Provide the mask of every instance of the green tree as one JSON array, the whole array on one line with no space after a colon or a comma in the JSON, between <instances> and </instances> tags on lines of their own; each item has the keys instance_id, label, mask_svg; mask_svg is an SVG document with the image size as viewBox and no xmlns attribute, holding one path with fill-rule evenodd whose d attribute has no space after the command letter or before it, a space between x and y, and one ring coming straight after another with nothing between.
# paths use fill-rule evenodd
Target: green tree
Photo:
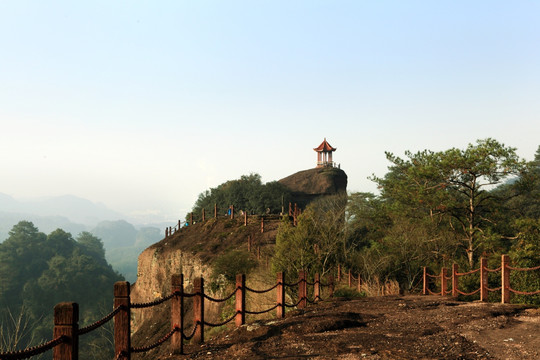
<instances>
[{"instance_id":1,"label":"green tree","mask_svg":"<svg viewBox=\"0 0 540 360\"><path fill-rule=\"evenodd\" d=\"M478 140L476 145L471 144L464 150L455 148L440 152L425 151L414 154L407 152L408 160L403 160L388 153L387 158L392 164L390 171L384 178L374 178L382 190L382 195L394 208L416 217L428 216L433 222L447 221L451 228L456 234L466 254L470 268L474 266L475 254L483 249L484 241L489 237L485 230L491 225L491 209L498 200L491 190L509 177L519 175L526 169L525 162L516 155L515 148L507 147L493 139Z\"/></svg>"}]
</instances>

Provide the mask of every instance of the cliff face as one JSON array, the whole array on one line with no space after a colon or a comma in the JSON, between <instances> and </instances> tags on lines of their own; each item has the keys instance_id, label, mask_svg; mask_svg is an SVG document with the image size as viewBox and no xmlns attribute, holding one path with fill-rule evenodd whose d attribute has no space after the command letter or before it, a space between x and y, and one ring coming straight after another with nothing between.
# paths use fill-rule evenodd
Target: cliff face
<instances>
[{"instance_id":1,"label":"cliff face","mask_svg":"<svg viewBox=\"0 0 540 360\"><path fill-rule=\"evenodd\" d=\"M346 192L347 184L347 175L343 170L336 168L325 167L306 170L298 172L278 181L292 191L294 201L302 208L304 208L308 203L322 196L334 195Z\"/></svg>"}]
</instances>

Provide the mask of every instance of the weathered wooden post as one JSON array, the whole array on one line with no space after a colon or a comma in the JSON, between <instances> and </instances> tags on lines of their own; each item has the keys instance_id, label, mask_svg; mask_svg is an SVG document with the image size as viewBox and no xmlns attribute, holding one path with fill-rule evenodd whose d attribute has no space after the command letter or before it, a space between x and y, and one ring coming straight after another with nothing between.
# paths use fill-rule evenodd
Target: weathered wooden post
<instances>
[{"instance_id":1,"label":"weathered wooden post","mask_svg":"<svg viewBox=\"0 0 540 360\"><path fill-rule=\"evenodd\" d=\"M114 316L114 330L115 352L115 356L121 353L124 359L131 360L130 347L131 349L130 306L130 283L126 281L122 281L114 283L114 309L121 305L121 310Z\"/></svg>"},{"instance_id":2,"label":"weathered wooden post","mask_svg":"<svg viewBox=\"0 0 540 360\"><path fill-rule=\"evenodd\" d=\"M316 273L314 279L314 301L317 302L320 300L320 274L318 273Z\"/></svg>"},{"instance_id":3,"label":"weathered wooden post","mask_svg":"<svg viewBox=\"0 0 540 360\"><path fill-rule=\"evenodd\" d=\"M166 227L165 232L165 237L166 239L169 235L169 229L170 228Z\"/></svg>"},{"instance_id":4,"label":"weathered wooden post","mask_svg":"<svg viewBox=\"0 0 540 360\"><path fill-rule=\"evenodd\" d=\"M79 313L78 304L73 302L64 302L57 304L54 308L54 321L53 340L61 336L65 336L67 340L53 348L53 359L58 360L78 360L78 327Z\"/></svg>"},{"instance_id":5,"label":"weathered wooden post","mask_svg":"<svg viewBox=\"0 0 540 360\"><path fill-rule=\"evenodd\" d=\"M205 210L203 207L202 212L202 221L203 223L206 219Z\"/></svg>"},{"instance_id":6,"label":"weathered wooden post","mask_svg":"<svg viewBox=\"0 0 540 360\"><path fill-rule=\"evenodd\" d=\"M447 269L443 267L441 270L441 275L440 273L441 281L441 296L445 296L447 291L447 281L446 276L447 278Z\"/></svg>"},{"instance_id":7,"label":"weathered wooden post","mask_svg":"<svg viewBox=\"0 0 540 360\"><path fill-rule=\"evenodd\" d=\"M278 318L284 318L285 316L285 273L283 272L278 272L277 275L277 286L276 288L277 292L277 296L276 303L277 301L276 316Z\"/></svg>"},{"instance_id":8,"label":"weathered wooden post","mask_svg":"<svg viewBox=\"0 0 540 360\"><path fill-rule=\"evenodd\" d=\"M289 202L289 217L292 216L293 216L292 208L292 204L293 203Z\"/></svg>"},{"instance_id":9,"label":"weathered wooden post","mask_svg":"<svg viewBox=\"0 0 540 360\"><path fill-rule=\"evenodd\" d=\"M264 233L264 216L262 216L261 219L261 233Z\"/></svg>"},{"instance_id":10,"label":"weathered wooden post","mask_svg":"<svg viewBox=\"0 0 540 360\"><path fill-rule=\"evenodd\" d=\"M178 220L178 230L182 229L181 228L181 220Z\"/></svg>"},{"instance_id":11,"label":"weathered wooden post","mask_svg":"<svg viewBox=\"0 0 540 360\"><path fill-rule=\"evenodd\" d=\"M204 343L204 278L195 278L193 282L193 290L195 294L193 298L194 325L197 326L193 339L195 343Z\"/></svg>"},{"instance_id":12,"label":"weathered wooden post","mask_svg":"<svg viewBox=\"0 0 540 360\"><path fill-rule=\"evenodd\" d=\"M299 303L298 308L302 309L306 307L307 305L307 292L306 275L306 271L304 270L300 270L299 273L299 290L298 288Z\"/></svg>"},{"instance_id":13,"label":"weathered wooden post","mask_svg":"<svg viewBox=\"0 0 540 360\"><path fill-rule=\"evenodd\" d=\"M230 205L230 218L233 219L234 219L234 205Z\"/></svg>"},{"instance_id":14,"label":"weathered wooden post","mask_svg":"<svg viewBox=\"0 0 540 360\"><path fill-rule=\"evenodd\" d=\"M362 284L361 282L361 278L360 273L357 273L358 278L357 281L357 290L360 294L361 290L361 286Z\"/></svg>"},{"instance_id":15,"label":"weathered wooden post","mask_svg":"<svg viewBox=\"0 0 540 360\"><path fill-rule=\"evenodd\" d=\"M427 295L428 286L427 269L426 267L423 267L423 295Z\"/></svg>"},{"instance_id":16,"label":"weathered wooden post","mask_svg":"<svg viewBox=\"0 0 540 360\"><path fill-rule=\"evenodd\" d=\"M458 292L458 274L457 276L458 270L458 265L454 263L452 266L452 296L454 297L458 297L459 293Z\"/></svg>"},{"instance_id":17,"label":"weathered wooden post","mask_svg":"<svg viewBox=\"0 0 540 360\"><path fill-rule=\"evenodd\" d=\"M348 275L348 286L351 287L352 287L352 274L350 269L349 268Z\"/></svg>"},{"instance_id":18,"label":"weathered wooden post","mask_svg":"<svg viewBox=\"0 0 540 360\"><path fill-rule=\"evenodd\" d=\"M504 305L504 303L510 303L510 269L508 268L509 264L509 259L508 255L502 255L501 260L501 301Z\"/></svg>"},{"instance_id":19,"label":"weathered wooden post","mask_svg":"<svg viewBox=\"0 0 540 360\"><path fill-rule=\"evenodd\" d=\"M171 327L179 329L171 336L171 352L174 354L183 354L183 332L184 328L183 315L184 302L183 289L183 282L184 278L183 274L174 274L171 279L172 285L172 292L176 294L171 301Z\"/></svg>"},{"instance_id":20,"label":"weathered wooden post","mask_svg":"<svg viewBox=\"0 0 540 360\"><path fill-rule=\"evenodd\" d=\"M214 207L214 218L217 219L218 215L218 211L217 204L215 204Z\"/></svg>"},{"instance_id":21,"label":"weathered wooden post","mask_svg":"<svg viewBox=\"0 0 540 360\"><path fill-rule=\"evenodd\" d=\"M480 301L484 302L488 300L488 273L486 269L487 267L487 261L483 256L480 260Z\"/></svg>"},{"instance_id":22,"label":"weathered wooden post","mask_svg":"<svg viewBox=\"0 0 540 360\"><path fill-rule=\"evenodd\" d=\"M172 226L170 226L169 229L169 235L172 235L173 231L172 233Z\"/></svg>"},{"instance_id":23,"label":"weathered wooden post","mask_svg":"<svg viewBox=\"0 0 540 360\"><path fill-rule=\"evenodd\" d=\"M244 226L247 226L248 224L248 218L247 211L244 211Z\"/></svg>"},{"instance_id":24,"label":"weathered wooden post","mask_svg":"<svg viewBox=\"0 0 540 360\"><path fill-rule=\"evenodd\" d=\"M245 324L245 311L246 305L245 307L246 302L245 295L245 286L246 279L245 274L236 274L236 295L235 293L236 300L235 302L236 306L236 314L235 323L237 327L241 326L241 325Z\"/></svg>"}]
</instances>

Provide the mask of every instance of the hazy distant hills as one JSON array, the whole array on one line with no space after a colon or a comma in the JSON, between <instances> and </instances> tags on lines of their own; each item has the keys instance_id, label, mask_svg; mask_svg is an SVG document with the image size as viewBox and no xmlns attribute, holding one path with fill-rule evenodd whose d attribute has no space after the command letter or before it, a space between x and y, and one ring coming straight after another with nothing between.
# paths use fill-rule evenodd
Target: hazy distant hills
<instances>
[{"instance_id":1,"label":"hazy distant hills","mask_svg":"<svg viewBox=\"0 0 540 360\"><path fill-rule=\"evenodd\" d=\"M74 238L81 232L88 231L102 239L106 252L106 257L110 264L130 281L135 281L137 260L139 253L147 247L163 238L163 230L168 224L157 224L153 226L136 226L125 220L125 216L108 208L102 204L97 204L85 199L70 195L28 200L18 200L8 195L0 193L0 242L2 242L9 236L9 232L15 224L22 220L31 221L41 232L48 234L59 228L71 233Z\"/></svg>"},{"instance_id":2,"label":"hazy distant hills","mask_svg":"<svg viewBox=\"0 0 540 360\"><path fill-rule=\"evenodd\" d=\"M70 195L42 198L27 200L16 200L8 195L0 193L0 212L19 213L42 216L69 216L69 220L73 222L89 225L94 225L103 220L118 220L126 217L108 208L104 205L99 203L94 203L89 200Z\"/></svg>"}]
</instances>

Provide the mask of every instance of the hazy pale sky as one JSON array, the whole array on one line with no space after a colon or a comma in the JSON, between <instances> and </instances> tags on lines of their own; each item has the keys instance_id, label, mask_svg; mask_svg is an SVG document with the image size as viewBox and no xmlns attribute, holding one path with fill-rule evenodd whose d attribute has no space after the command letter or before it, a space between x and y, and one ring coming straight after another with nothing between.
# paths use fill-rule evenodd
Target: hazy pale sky
<instances>
[{"instance_id":1,"label":"hazy pale sky","mask_svg":"<svg viewBox=\"0 0 540 360\"><path fill-rule=\"evenodd\" d=\"M0 192L19 198L70 194L101 202L111 208L132 215L154 214L173 221L184 216L202 191L255 171L266 183L315 166L316 154L313 150L325 137L337 150L333 157L349 175L349 191L376 191L368 176L386 174L385 150L401 155L407 150L462 148L478 139L492 137L509 146L516 147L519 155L530 161L540 143L540 1L294 1L49 1L1 0L0 11Z\"/></svg>"}]
</instances>

